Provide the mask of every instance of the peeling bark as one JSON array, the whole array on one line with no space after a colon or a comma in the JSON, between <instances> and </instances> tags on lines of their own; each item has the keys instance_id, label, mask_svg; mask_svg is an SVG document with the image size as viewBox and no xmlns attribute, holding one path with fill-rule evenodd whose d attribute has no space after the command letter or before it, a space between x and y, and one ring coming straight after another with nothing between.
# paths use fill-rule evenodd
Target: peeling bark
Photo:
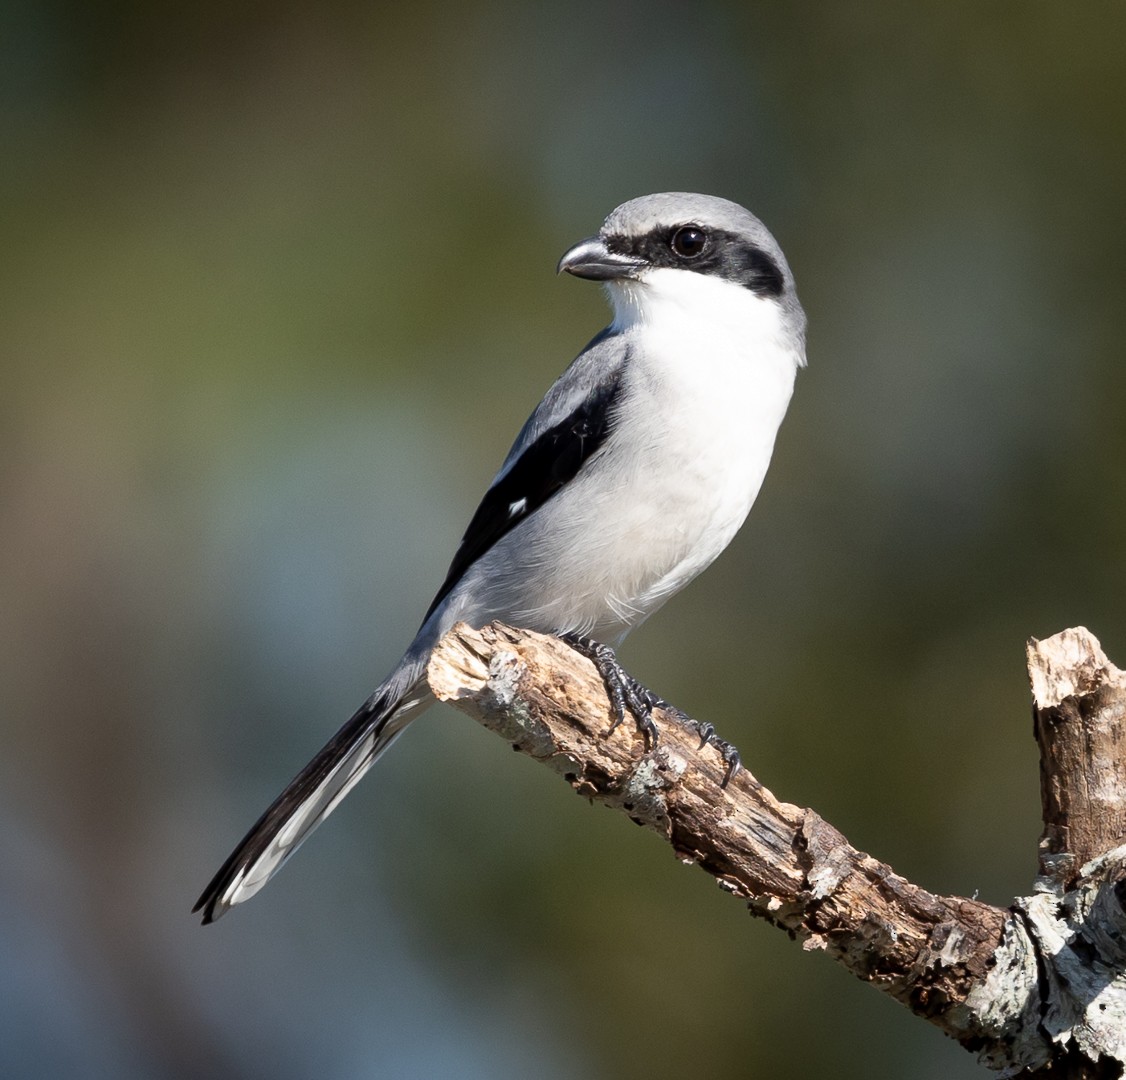
<instances>
[{"instance_id":1,"label":"peeling bark","mask_svg":"<svg viewBox=\"0 0 1126 1080\"><path fill-rule=\"evenodd\" d=\"M436 648L427 672L432 690L564 777L579 794L615 808L664 837L680 860L698 865L754 913L791 934L807 950L820 949L959 1041L1002 1077L1028 1075L1098 1079L1123 1076L1126 1048L1126 677L1108 662L1092 636L1078 629L1029 645L1045 822L1036 892L1003 909L968 898L932 894L855 847L813 810L782 802L743 767L724 788L725 763L716 748L700 742L699 725L672 708L656 711L661 740L648 754L641 736L628 723L609 735L610 705L593 665L557 639L496 624L475 631L461 623Z\"/></svg>"}]
</instances>

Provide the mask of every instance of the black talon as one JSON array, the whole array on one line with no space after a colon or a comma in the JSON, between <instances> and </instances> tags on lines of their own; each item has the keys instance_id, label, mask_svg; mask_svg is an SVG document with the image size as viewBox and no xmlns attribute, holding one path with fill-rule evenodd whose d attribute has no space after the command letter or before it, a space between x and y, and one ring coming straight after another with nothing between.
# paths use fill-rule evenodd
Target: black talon
<instances>
[{"instance_id":1,"label":"black talon","mask_svg":"<svg viewBox=\"0 0 1126 1080\"><path fill-rule=\"evenodd\" d=\"M561 636L563 640L594 664L605 686L610 699L615 718L605 735L611 734L624 722L627 711L633 715L636 724L644 739L647 750L652 750L657 744L659 732L652 718L653 709L664 705L663 701L626 672L619 663L614 652L609 646L581 635L568 633Z\"/></svg>"},{"instance_id":2,"label":"black talon","mask_svg":"<svg viewBox=\"0 0 1126 1080\"><path fill-rule=\"evenodd\" d=\"M721 739L717 739L716 744L726 765L725 773L720 785L721 789L725 789L732 778L741 768L741 760L739 752L735 746Z\"/></svg>"},{"instance_id":3,"label":"black talon","mask_svg":"<svg viewBox=\"0 0 1126 1080\"><path fill-rule=\"evenodd\" d=\"M695 728L700 738L699 749L709 744L716 748L724 762L726 767L720 787L725 789L732 778L741 767L741 761L739 753L736 747L716 734L712 723L689 720L690 724Z\"/></svg>"}]
</instances>

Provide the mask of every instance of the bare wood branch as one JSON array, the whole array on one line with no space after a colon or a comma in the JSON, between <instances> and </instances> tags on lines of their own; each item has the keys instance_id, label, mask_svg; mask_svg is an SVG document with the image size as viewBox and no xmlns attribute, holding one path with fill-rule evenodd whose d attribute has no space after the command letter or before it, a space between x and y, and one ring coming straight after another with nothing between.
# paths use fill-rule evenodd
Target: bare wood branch
<instances>
[{"instance_id":1,"label":"bare wood branch","mask_svg":"<svg viewBox=\"0 0 1126 1080\"><path fill-rule=\"evenodd\" d=\"M1045 828L1040 845L1040 872L1047 887L1064 890L1073 885L1082 865L1126 841L1126 675L1110 663L1093 635L1081 628L1064 631L1042 641L1032 639L1026 648L1034 701L1035 736L1041 750L1041 793Z\"/></svg>"},{"instance_id":2,"label":"bare wood branch","mask_svg":"<svg viewBox=\"0 0 1126 1080\"><path fill-rule=\"evenodd\" d=\"M460 625L441 643L429 668L431 687L440 699L455 702L526 753L552 766L581 794L620 809L668 839L679 858L701 865L727 891L746 900L752 911L801 938L806 949L826 949L860 977L874 983L920 1013L939 1023L982 977L1000 941L1006 913L979 901L933 895L895 874L889 867L852 847L839 832L811 810L781 802L744 767L723 790L724 762L712 747L699 748L699 736L671 713L657 713L662 736L655 752L645 755L642 738L625 725L608 738L609 702L593 666L561 642L496 624L478 632Z\"/></svg>"},{"instance_id":3,"label":"bare wood branch","mask_svg":"<svg viewBox=\"0 0 1126 1080\"><path fill-rule=\"evenodd\" d=\"M652 753L629 724L608 735L610 705L593 665L556 639L495 624L478 631L461 624L435 650L428 672L431 689L564 777L578 793L620 810L665 838L682 861L697 864L759 916L784 929L810 949L825 950L858 977L882 989L959 1041L1001 1076L1034 1075L1090 1080L1121 1076L1126 1055L1126 850L1115 790L1126 800L1123 766L1123 707L1115 691L1122 674L1075 639L1030 645L1030 669L1038 702L1037 735L1044 729L1045 866L1052 889L1017 899L1009 909L927 891L856 848L814 811L782 802L743 768L723 789L724 761L712 746L700 746L699 725L671 709L656 713L662 736Z\"/></svg>"}]
</instances>

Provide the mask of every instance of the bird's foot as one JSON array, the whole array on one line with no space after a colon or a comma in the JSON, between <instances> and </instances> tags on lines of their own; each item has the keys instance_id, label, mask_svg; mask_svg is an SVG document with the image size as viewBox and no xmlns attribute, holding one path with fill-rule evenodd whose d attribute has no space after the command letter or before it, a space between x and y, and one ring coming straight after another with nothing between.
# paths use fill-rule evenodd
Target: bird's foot
<instances>
[{"instance_id":1,"label":"bird's foot","mask_svg":"<svg viewBox=\"0 0 1126 1080\"><path fill-rule=\"evenodd\" d=\"M726 766L723 778L720 784L720 788L726 788L731 779L741 769L741 758L738 750L734 745L717 735L713 725L707 722L700 722L691 718L685 717L686 722L700 735L700 749L709 744L716 748L720 754Z\"/></svg>"},{"instance_id":2,"label":"bird's foot","mask_svg":"<svg viewBox=\"0 0 1126 1080\"><path fill-rule=\"evenodd\" d=\"M633 717L639 731L644 738L647 751L656 747L659 733L651 715L655 708L670 708L665 702L641 684L624 670L611 647L582 635L569 633L560 636L565 642L593 663L603 681L610 699L615 719L605 734L610 735L625 721L627 710Z\"/></svg>"},{"instance_id":3,"label":"bird's foot","mask_svg":"<svg viewBox=\"0 0 1126 1080\"><path fill-rule=\"evenodd\" d=\"M647 750L652 750L658 742L658 730L652 716L653 710L660 709L676 716L680 721L693 729L700 737L700 749L710 744L718 751L725 764L725 771L719 787L725 788L741 767L740 754L736 747L716 734L712 724L695 720L645 687L623 669L612 648L587 637L575 634L563 634L562 639L594 664L603 681L610 699L615 718L606 734L610 734L624 722L627 711L633 715L635 722L645 741Z\"/></svg>"}]
</instances>

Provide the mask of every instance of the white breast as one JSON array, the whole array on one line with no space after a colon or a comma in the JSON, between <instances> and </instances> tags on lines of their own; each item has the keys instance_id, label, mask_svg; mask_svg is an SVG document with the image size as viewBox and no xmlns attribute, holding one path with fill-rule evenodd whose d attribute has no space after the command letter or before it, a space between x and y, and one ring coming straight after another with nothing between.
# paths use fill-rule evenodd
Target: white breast
<instances>
[{"instance_id":1,"label":"white breast","mask_svg":"<svg viewBox=\"0 0 1126 1080\"><path fill-rule=\"evenodd\" d=\"M632 399L623 415L622 447L637 447L635 460L625 464L634 497L627 499L634 525L624 540L643 553L651 572L635 574L637 594L620 600L647 615L700 572L727 546L745 519L761 487L803 355L777 303L732 283L690 272L664 269L649 271L643 283L618 282L610 289L617 327L628 336L640 362L631 363L628 390Z\"/></svg>"},{"instance_id":2,"label":"white breast","mask_svg":"<svg viewBox=\"0 0 1126 1080\"><path fill-rule=\"evenodd\" d=\"M434 634L458 617L476 624L499 617L531 629L592 633L601 640L617 641L708 565L726 547L745 518L761 486L801 359L801 346L788 332L778 305L735 285L685 271L655 270L639 283L616 283L610 287L620 345L630 351L623 373L623 396L609 440L573 481L472 565L435 622Z\"/></svg>"}]
</instances>

